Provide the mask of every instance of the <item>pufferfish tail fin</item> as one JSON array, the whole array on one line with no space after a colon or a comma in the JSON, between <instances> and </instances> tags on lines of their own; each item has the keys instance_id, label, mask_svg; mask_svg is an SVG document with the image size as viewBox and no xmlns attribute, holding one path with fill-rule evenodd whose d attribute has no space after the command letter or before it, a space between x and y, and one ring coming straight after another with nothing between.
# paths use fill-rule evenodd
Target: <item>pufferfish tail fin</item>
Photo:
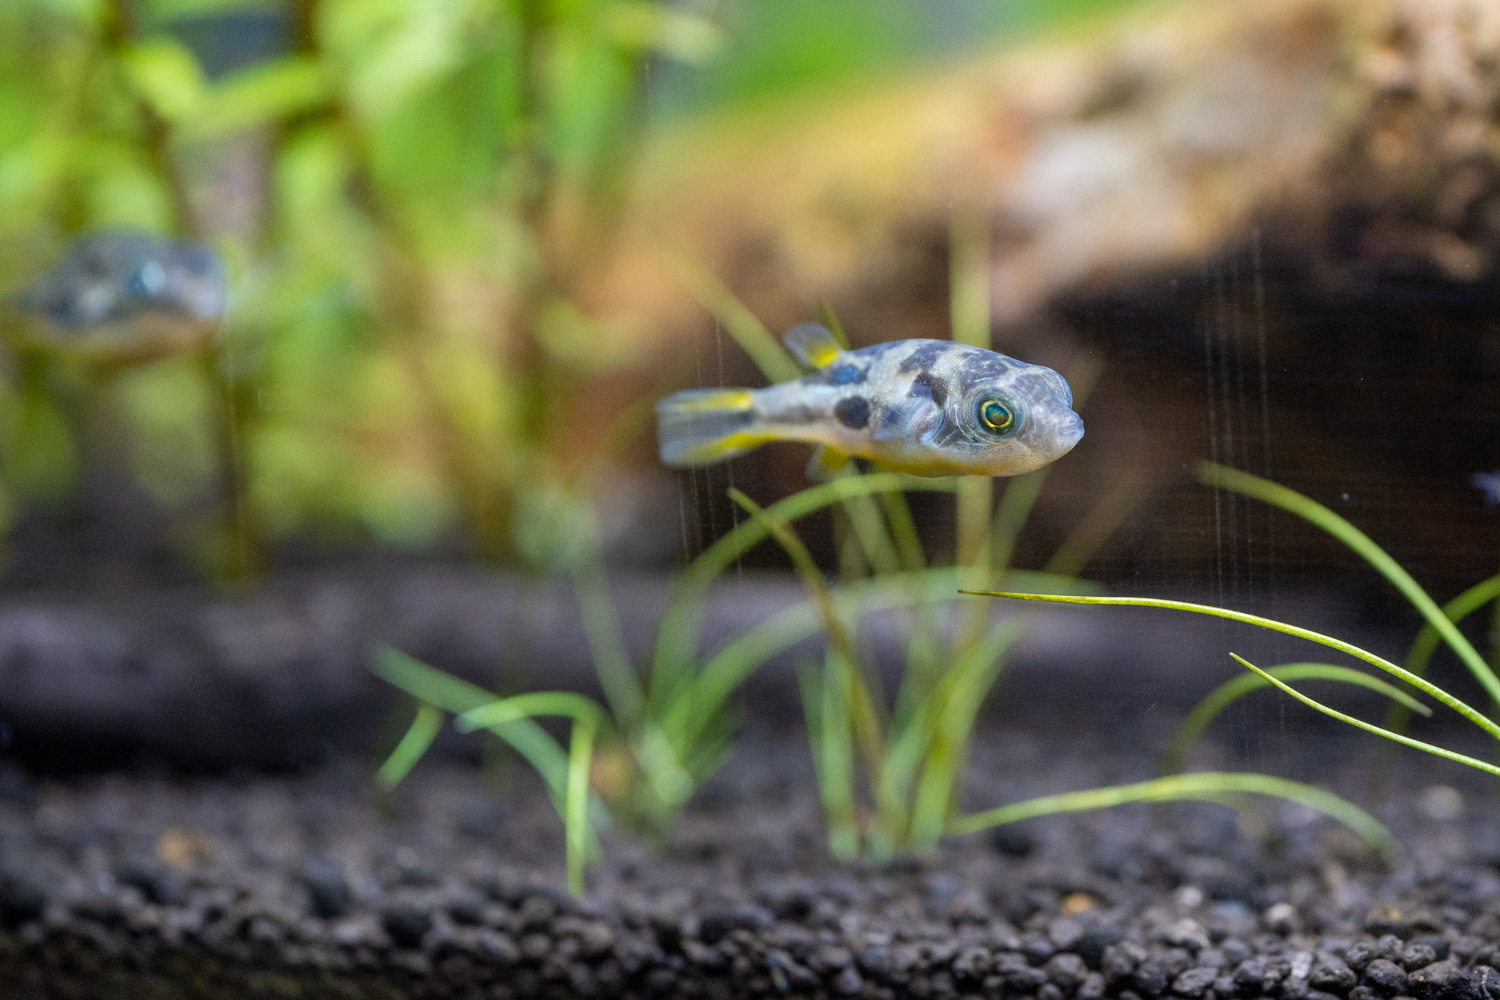
<instances>
[{"instance_id":1,"label":"pufferfish tail fin","mask_svg":"<svg viewBox=\"0 0 1500 1000\"><path fill-rule=\"evenodd\" d=\"M807 322L792 327L783 337L784 344L803 366L814 371L821 369L832 363L845 348L827 327L819 323Z\"/></svg>"},{"instance_id":2,"label":"pufferfish tail fin","mask_svg":"<svg viewBox=\"0 0 1500 1000\"><path fill-rule=\"evenodd\" d=\"M772 439L765 429L757 426L757 419L753 409L753 391L748 389L699 389L681 391L661 399L656 405L660 458L665 465L678 468L704 465L736 457Z\"/></svg>"}]
</instances>

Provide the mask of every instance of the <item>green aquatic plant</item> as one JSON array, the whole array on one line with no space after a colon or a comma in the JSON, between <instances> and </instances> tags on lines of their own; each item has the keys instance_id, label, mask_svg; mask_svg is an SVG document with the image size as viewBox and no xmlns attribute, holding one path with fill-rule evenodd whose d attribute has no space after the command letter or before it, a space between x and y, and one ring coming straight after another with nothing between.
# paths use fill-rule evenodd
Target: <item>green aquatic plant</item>
<instances>
[{"instance_id":1,"label":"green aquatic plant","mask_svg":"<svg viewBox=\"0 0 1500 1000\"><path fill-rule=\"evenodd\" d=\"M949 602L916 604L897 692L887 705L878 671L859 655L851 625L842 617L811 555L790 525L775 523L746 495L731 490L734 500L783 545L812 597L828 642L822 667L802 674L803 702L833 855L884 860L899 852L931 850L941 838L1049 812L1103 807L1134 801L1230 797L1247 791L1287 798L1339 818L1384 853L1394 851L1394 841L1375 820L1351 804L1313 787L1257 774L1176 775L1144 783L1046 797L965 817L959 814L958 791L977 714L1001 676L1007 651L1024 627L1015 617L991 623L981 602L959 604L947 619L936 612ZM1045 469L1011 479L997 500L991 479L962 476L956 483L955 573L969 594L995 580L1016 580L1009 560L1047 474ZM845 502L841 510L841 576L870 573L876 580L898 568L911 572L927 564L908 508L900 494L889 494L882 508ZM989 233L980 215L958 208L951 229L951 311L954 339L977 346L989 344ZM1060 548L1048 565L1071 575L1046 577L1058 599L1084 599L1089 586L1070 577L1081 570L1125 507L1104 497L1093 515ZM720 284L690 273L688 286L757 361L772 355L774 339ZM1075 400L1081 409L1096 373L1073 378ZM825 308L825 324L843 341L836 317ZM761 361L770 379L777 373Z\"/></svg>"},{"instance_id":2,"label":"green aquatic plant","mask_svg":"<svg viewBox=\"0 0 1500 1000\"><path fill-rule=\"evenodd\" d=\"M416 708L411 725L378 771L377 780L389 790L401 781L438 737L445 712L455 715L460 731L487 730L527 760L543 780L564 824L568 889L576 895L583 893L585 867L598 852L597 833L606 818L601 806L590 806L589 781L596 739L607 718L601 707L591 699L568 692L539 692L498 699L493 693L436 669L394 649L381 646L371 656L371 671L414 697ZM565 717L571 721L571 735L567 749L534 720L540 717Z\"/></svg>"},{"instance_id":3,"label":"green aquatic plant","mask_svg":"<svg viewBox=\"0 0 1500 1000\"><path fill-rule=\"evenodd\" d=\"M1012 592L984 592L986 596L1077 604L1138 606L1180 610L1250 624L1317 643L1370 665L1465 718L1492 738L1500 739L1500 726L1486 714L1426 679L1426 666L1440 643L1446 643L1494 701L1500 702L1500 680L1457 626L1462 619L1500 597L1500 576L1485 580L1442 607L1390 556L1358 528L1323 505L1295 491L1265 479L1213 463L1201 463L1197 473L1204 484L1230 490L1287 510L1324 530L1367 561L1404 596L1426 621L1402 667L1370 651L1314 630L1221 607L1152 598L1028 594ZM1352 668L1321 664L1263 669L1231 651L1230 656L1252 674L1220 687L1192 714L1177 735L1167 762L1169 767L1179 766L1189 744L1226 704L1257 686L1271 686L1328 716L1396 743L1500 776L1500 766L1406 735L1403 730L1410 711L1430 714L1430 710L1404 690ZM1384 727L1348 715L1292 686L1293 682L1312 679L1341 681L1374 690L1393 701L1393 711Z\"/></svg>"},{"instance_id":4,"label":"green aquatic plant","mask_svg":"<svg viewBox=\"0 0 1500 1000\"><path fill-rule=\"evenodd\" d=\"M977 713L1000 677L1004 654L1024 626L1018 618L1006 618L988 628L979 640L957 648L947 666L932 679L913 669L909 658L894 712L886 710L879 695L879 679L860 657L839 608L805 546L788 526L765 524L787 551L814 597L828 642L822 671L805 670L802 676L804 707L829 834L830 851L838 858L884 860L899 852L929 850L939 840L1043 815L1112 807L1133 802L1226 801L1248 793L1294 801L1342 822L1387 857L1395 857L1400 847L1380 823L1352 803L1308 784L1255 773L1201 773L1169 775L1146 782L1049 795L967 815L958 812L957 789ZM1061 593L1088 585L1052 577L1060 592L1041 599L1093 602L1087 595ZM735 499L758 522L765 514L742 493ZM868 807L860 807L861 777L872 801Z\"/></svg>"},{"instance_id":5,"label":"green aquatic plant","mask_svg":"<svg viewBox=\"0 0 1500 1000\"><path fill-rule=\"evenodd\" d=\"M907 489L949 491L953 484L884 473L839 479L812 487L768 507L760 520L744 522L714 542L674 581L650 659L638 666L626 648L588 521L578 522L572 536L580 543L570 572L604 699L598 707L599 754L619 753L627 768L602 769L613 775L607 782L596 776L602 796L634 826L656 834L665 833L691 797L719 767L728 751L734 723L733 698L743 682L766 661L818 632L821 620L809 600L789 606L707 655L701 650L704 604L714 579L776 528L835 503ZM445 712L462 718L481 706L507 699L392 650L380 650L371 661L374 672L411 695L418 705L412 723L378 772L382 783L391 787L403 779L436 738ZM950 600L960 580L953 571L935 569L851 582L830 595L842 614L858 617L887 609ZM529 726L512 725L498 735L537 768L556 798L562 795L564 775L560 752ZM1021 574L1020 578L1037 585L1049 579L1042 574Z\"/></svg>"},{"instance_id":6,"label":"green aquatic plant","mask_svg":"<svg viewBox=\"0 0 1500 1000\"><path fill-rule=\"evenodd\" d=\"M234 278L233 302L209 362L142 365L119 388L0 363L0 464L0 493L12 508L29 496L66 497L88 452L63 416L70 391L110 403L110 452L188 534L249 563L283 539L418 547L454 533L489 560L520 563L518 515L533 493L566 484L577 460L567 404L581 382L641 367L643 360L579 305L578 277L613 236L631 163L645 138L647 75L655 65L697 66L714 55L724 33L700 13L654 0L454 0L292 0L276 4L169 0L8 0L0 5L0 290L6 296L79 236L123 227L202 243L222 256ZM232 546L212 541L201 523L205 496L229 494Z\"/></svg>"}]
</instances>

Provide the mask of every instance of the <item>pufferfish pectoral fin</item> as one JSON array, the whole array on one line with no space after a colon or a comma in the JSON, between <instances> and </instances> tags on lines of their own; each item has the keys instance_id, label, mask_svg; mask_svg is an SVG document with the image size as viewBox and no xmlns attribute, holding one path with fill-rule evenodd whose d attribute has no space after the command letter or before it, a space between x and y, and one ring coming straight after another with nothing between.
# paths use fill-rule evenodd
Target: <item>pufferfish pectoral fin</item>
<instances>
[{"instance_id":1,"label":"pufferfish pectoral fin","mask_svg":"<svg viewBox=\"0 0 1500 1000\"><path fill-rule=\"evenodd\" d=\"M944 412L929 396L907 397L898 403L889 404L883 408L879 418L872 421L871 437L877 442L884 444L918 442L933 431L942 427L944 422Z\"/></svg>"},{"instance_id":2,"label":"pufferfish pectoral fin","mask_svg":"<svg viewBox=\"0 0 1500 1000\"><path fill-rule=\"evenodd\" d=\"M826 445L817 445L813 450L805 470L807 479L812 482L825 482L832 479L849 464L850 455Z\"/></svg>"},{"instance_id":3,"label":"pufferfish pectoral fin","mask_svg":"<svg viewBox=\"0 0 1500 1000\"><path fill-rule=\"evenodd\" d=\"M833 362L844 349L829 329L820 323L806 322L792 327L783 337L786 348L808 369L814 371L824 368Z\"/></svg>"}]
</instances>

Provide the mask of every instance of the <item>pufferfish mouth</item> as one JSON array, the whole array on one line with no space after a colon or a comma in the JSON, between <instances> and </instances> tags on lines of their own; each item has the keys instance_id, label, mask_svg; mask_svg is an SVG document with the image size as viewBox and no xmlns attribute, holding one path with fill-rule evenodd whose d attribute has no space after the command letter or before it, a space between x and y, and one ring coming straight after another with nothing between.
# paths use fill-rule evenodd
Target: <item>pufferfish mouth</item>
<instances>
[{"instance_id":1,"label":"pufferfish mouth","mask_svg":"<svg viewBox=\"0 0 1500 1000\"><path fill-rule=\"evenodd\" d=\"M1055 429L1055 435L1059 446L1066 451L1075 446L1084 435L1084 426L1081 417L1075 412L1068 410L1058 418Z\"/></svg>"}]
</instances>

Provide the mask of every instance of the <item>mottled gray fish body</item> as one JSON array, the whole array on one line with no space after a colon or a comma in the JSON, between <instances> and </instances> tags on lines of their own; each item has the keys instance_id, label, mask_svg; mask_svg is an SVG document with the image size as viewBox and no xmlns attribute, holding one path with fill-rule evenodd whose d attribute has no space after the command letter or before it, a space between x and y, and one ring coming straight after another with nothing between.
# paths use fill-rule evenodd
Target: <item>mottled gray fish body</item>
<instances>
[{"instance_id":1,"label":"mottled gray fish body","mask_svg":"<svg viewBox=\"0 0 1500 1000\"><path fill-rule=\"evenodd\" d=\"M209 322L220 320L225 308L225 277L218 257L202 246L186 241L174 241L143 232L115 231L92 234L79 240L53 270L18 294L15 304L24 312L44 316L59 328L73 332L125 321L150 312L174 314L196 321Z\"/></svg>"},{"instance_id":2,"label":"mottled gray fish body","mask_svg":"<svg viewBox=\"0 0 1500 1000\"><path fill-rule=\"evenodd\" d=\"M741 453L768 441L787 440L818 444L918 475L976 474L1002 477L1034 470L1066 454L1084 434L1065 379L1049 368L1027 364L994 352L947 341L907 339L844 352L823 327L805 323L788 333L788 345L813 372L801 379L756 390L692 390L666 398L658 404L662 459L671 466L700 465Z\"/></svg>"}]
</instances>

